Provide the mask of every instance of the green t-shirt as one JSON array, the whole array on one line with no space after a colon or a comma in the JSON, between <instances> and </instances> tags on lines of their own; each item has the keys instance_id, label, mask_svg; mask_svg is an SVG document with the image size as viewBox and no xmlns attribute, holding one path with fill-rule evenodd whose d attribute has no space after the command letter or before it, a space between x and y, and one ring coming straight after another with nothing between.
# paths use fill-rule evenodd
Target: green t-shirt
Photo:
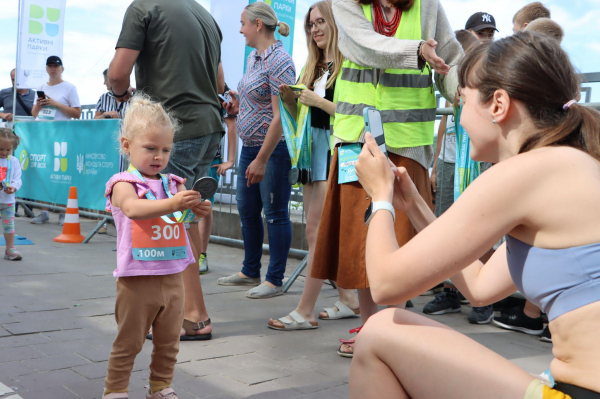
<instances>
[{"instance_id":1,"label":"green t-shirt","mask_svg":"<svg viewBox=\"0 0 600 399\"><path fill-rule=\"evenodd\" d=\"M181 121L182 127L175 137L175 141L199 137L217 132L224 132L221 122L217 85L218 66L221 58L221 48L222 34L216 22L206 9L194 0L135 0L129 7L125 15L121 32L116 47L140 51L135 67L137 89L155 97Z\"/></svg>"}]
</instances>

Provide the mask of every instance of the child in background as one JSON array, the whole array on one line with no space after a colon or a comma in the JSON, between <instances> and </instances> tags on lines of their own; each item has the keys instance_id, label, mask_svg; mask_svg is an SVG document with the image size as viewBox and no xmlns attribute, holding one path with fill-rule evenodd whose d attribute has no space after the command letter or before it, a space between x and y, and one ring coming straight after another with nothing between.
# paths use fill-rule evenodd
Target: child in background
<instances>
[{"instance_id":1,"label":"child in background","mask_svg":"<svg viewBox=\"0 0 600 399\"><path fill-rule=\"evenodd\" d=\"M564 36L564 32L562 28L559 24L552 20L548 18L540 18L531 22L525 29L525 31L530 32L535 32L547 35L555 39L560 43L562 42Z\"/></svg>"},{"instance_id":2,"label":"child in background","mask_svg":"<svg viewBox=\"0 0 600 399\"><path fill-rule=\"evenodd\" d=\"M549 9L540 2L532 2L523 7L514 15L513 20L513 32L515 33L524 31L527 26L533 21L540 18L551 18L551 13Z\"/></svg>"},{"instance_id":3,"label":"child in background","mask_svg":"<svg viewBox=\"0 0 600 399\"><path fill-rule=\"evenodd\" d=\"M131 165L128 171L115 174L106 185L107 209L112 212L117 230L117 269L113 272L117 280L117 290L115 316L118 326L118 333L110 355L103 399L128 399L127 394L130 376L136 355L141 351L148 330L152 325L154 347L150 369L150 387L146 395L146 399L178 399L171 386L184 316L184 291L182 271L195 260L183 225L181 212L190 209L198 217L204 217L210 210L210 203L203 200L198 192L184 189L184 179L174 175L159 175L168 163L177 123L161 106L143 95L135 95L125 115L120 141L122 150L129 158Z\"/></svg>"},{"instance_id":4,"label":"child in background","mask_svg":"<svg viewBox=\"0 0 600 399\"><path fill-rule=\"evenodd\" d=\"M22 186L21 177L21 168L19 160L11 155L19 143L19 138L10 129L4 128L0 128L0 180L2 185L0 190L0 211L6 244L6 249L4 259L14 261L22 259L22 255L14 248L15 230L14 226L15 210L15 192Z\"/></svg>"}]
</instances>

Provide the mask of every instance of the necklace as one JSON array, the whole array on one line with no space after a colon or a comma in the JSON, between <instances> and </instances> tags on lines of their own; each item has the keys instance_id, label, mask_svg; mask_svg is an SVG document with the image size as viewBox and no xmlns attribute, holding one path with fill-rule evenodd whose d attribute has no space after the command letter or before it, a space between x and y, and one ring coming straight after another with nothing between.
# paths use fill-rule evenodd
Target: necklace
<instances>
[{"instance_id":1,"label":"necklace","mask_svg":"<svg viewBox=\"0 0 600 399\"><path fill-rule=\"evenodd\" d=\"M379 4L374 7L374 26L376 31L381 34L388 37L393 37L395 34L400 22L401 18L402 11L398 8L394 6L394 15L390 22L386 21L385 17L382 10L382 6Z\"/></svg>"}]
</instances>

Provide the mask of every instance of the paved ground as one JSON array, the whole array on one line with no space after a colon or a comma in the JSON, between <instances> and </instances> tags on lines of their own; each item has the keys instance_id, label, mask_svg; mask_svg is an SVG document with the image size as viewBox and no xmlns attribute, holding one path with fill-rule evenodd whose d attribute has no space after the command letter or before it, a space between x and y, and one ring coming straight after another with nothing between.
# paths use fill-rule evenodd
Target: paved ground
<instances>
[{"instance_id":1,"label":"paved ground","mask_svg":"<svg viewBox=\"0 0 600 399\"><path fill-rule=\"evenodd\" d=\"M95 237L90 244L62 245L51 241L61 231L57 224L29 225L28 220L17 219L17 232L37 242L35 246L20 246L25 258L22 262L0 261L0 398L48 399L97 398L101 396L109 351L116 332L114 317L115 284L112 272L115 266L115 234ZM209 397L213 399L254 398L273 398L334 399L348 397L348 376L350 361L336 355L337 338L346 337L348 330L359 325L359 319L321 322L320 330L282 333L268 329L266 323L269 317L280 317L293 310L299 299L303 283L299 280L287 295L267 300L251 300L244 297L245 290L218 286L216 279L240 269L242 250L212 245L209 250L211 273L202 278L206 301L214 324L214 340L202 343L184 342L181 346L174 385L181 399ZM552 358L550 346L526 335L502 331L492 326L473 326L465 323L469 308L465 307L462 313L436 317L441 321L465 333L533 373L544 372ZM149 340L136 361L130 387L130 398L144 398L151 348ZM331 306L335 301L335 291L328 286L319 297L318 307ZM431 297L419 297L415 301L417 313ZM90 231L95 223L82 222L83 233ZM287 267L290 274L298 262L291 259Z\"/></svg>"}]
</instances>

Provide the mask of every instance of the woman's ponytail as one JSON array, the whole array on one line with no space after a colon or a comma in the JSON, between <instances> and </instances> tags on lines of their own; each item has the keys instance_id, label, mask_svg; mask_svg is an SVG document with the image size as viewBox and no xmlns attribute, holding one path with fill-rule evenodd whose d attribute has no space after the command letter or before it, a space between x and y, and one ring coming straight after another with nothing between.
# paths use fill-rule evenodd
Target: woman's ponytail
<instances>
[{"instance_id":1,"label":"woman's ponytail","mask_svg":"<svg viewBox=\"0 0 600 399\"><path fill-rule=\"evenodd\" d=\"M290 33L290 26L284 22L278 21L279 31L280 35L284 37L287 37Z\"/></svg>"}]
</instances>

